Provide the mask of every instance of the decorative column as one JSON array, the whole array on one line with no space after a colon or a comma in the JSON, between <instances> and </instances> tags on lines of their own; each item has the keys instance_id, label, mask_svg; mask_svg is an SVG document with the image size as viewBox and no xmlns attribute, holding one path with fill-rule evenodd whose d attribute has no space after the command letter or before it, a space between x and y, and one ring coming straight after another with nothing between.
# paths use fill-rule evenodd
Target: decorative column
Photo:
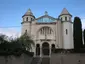
<instances>
[{"instance_id":1,"label":"decorative column","mask_svg":"<svg viewBox=\"0 0 85 64\"><path fill-rule=\"evenodd\" d=\"M34 52L34 57L36 57L36 45L35 43Z\"/></svg>"},{"instance_id":2,"label":"decorative column","mask_svg":"<svg viewBox=\"0 0 85 64\"><path fill-rule=\"evenodd\" d=\"M40 42L40 57L42 57L42 44Z\"/></svg>"},{"instance_id":3,"label":"decorative column","mask_svg":"<svg viewBox=\"0 0 85 64\"><path fill-rule=\"evenodd\" d=\"M49 52L49 56L51 56L51 45L50 43Z\"/></svg>"}]
</instances>

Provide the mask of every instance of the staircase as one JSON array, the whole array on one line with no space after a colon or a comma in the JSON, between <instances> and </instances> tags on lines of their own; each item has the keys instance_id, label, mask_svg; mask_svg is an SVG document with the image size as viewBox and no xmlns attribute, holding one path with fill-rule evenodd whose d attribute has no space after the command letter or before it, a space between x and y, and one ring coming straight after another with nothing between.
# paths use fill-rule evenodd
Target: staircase
<instances>
[{"instance_id":1,"label":"staircase","mask_svg":"<svg viewBox=\"0 0 85 64\"><path fill-rule=\"evenodd\" d=\"M40 64L40 57L34 57L32 60L31 64Z\"/></svg>"},{"instance_id":2,"label":"staircase","mask_svg":"<svg viewBox=\"0 0 85 64\"><path fill-rule=\"evenodd\" d=\"M43 57L42 60L41 64L50 64L50 58L48 57Z\"/></svg>"}]
</instances>

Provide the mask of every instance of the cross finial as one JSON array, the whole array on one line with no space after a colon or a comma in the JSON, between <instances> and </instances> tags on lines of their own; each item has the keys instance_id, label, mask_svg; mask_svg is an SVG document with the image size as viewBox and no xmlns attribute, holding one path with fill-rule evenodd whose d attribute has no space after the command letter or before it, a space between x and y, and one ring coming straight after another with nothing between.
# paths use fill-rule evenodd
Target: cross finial
<instances>
[{"instance_id":1,"label":"cross finial","mask_svg":"<svg viewBox=\"0 0 85 64\"><path fill-rule=\"evenodd\" d=\"M45 15L48 15L48 13L49 12L45 11Z\"/></svg>"}]
</instances>

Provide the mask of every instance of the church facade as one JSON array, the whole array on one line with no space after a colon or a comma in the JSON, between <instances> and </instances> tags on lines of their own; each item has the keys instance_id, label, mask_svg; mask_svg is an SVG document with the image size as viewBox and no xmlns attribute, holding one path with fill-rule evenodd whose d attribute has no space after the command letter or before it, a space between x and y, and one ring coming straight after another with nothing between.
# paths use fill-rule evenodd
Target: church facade
<instances>
[{"instance_id":1,"label":"church facade","mask_svg":"<svg viewBox=\"0 0 85 64\"><path fill-rule=\"evenodd\" d=\"M41 56L39 57L45 56L43 55L50 56L52 52L53 47L54 48L59 49L73 49L73 27L72 29L73 25L72 21L71 18L72 20L72 15L68 12L66 8L64 8L61 13L58 17L59 18L55 18L51 16L50 17L46 11L45 10L45 14L42 16L38 18L35 18L35 17L31 11L30 8L22 17L23 20L21 24L22 24L22 33L23 35L26 31L28 35L32 37L31 38L34 40L35 46L36 47L33 47L32 51L34 52L34 56Z\"/></svg>"}]
</instances>

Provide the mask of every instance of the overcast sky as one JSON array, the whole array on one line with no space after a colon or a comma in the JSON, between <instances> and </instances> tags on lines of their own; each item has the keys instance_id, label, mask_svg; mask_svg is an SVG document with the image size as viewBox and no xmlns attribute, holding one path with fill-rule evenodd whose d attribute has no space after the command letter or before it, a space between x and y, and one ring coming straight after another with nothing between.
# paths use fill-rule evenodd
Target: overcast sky
<instances>
[{"instance_id":1,"label":"overcast sky","mask_svg":"<svg viewBox=\"0 0 85 64\"><path fill-rule=\"evenodd\" d=\"M49 15L55 17L56 19L61 12L63 8L66 8L73 16L73 18L76 16L80 17L82 21L82 26L84 30L85 26L85 0L0 0L0 33L2 33L12 36L18 35L17 36L19 35L21 31L21 27L22 17L26 11L30 8L35 16L36 18L45 14L43 13L46 11L48 11L48 13Z\"/></svg>"}]
</instances>

